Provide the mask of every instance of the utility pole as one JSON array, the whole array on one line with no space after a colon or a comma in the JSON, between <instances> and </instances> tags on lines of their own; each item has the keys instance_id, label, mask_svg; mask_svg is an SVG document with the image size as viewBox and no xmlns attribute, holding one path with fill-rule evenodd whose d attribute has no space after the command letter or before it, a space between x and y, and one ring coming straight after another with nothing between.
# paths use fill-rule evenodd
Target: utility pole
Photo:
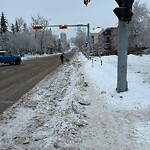
<instances>
[{"instance_id":1,"label":"utility pole","mask_svg":"<svg viewBox=\"0 0 150 150\"><path fill-rule=\"evenodd\" d=\"M91 44L90 39L90 26L88 22L87 27L87 35L88 47L88 56L89 58Z\"/></svg>"},{"instance_id":2,"label":"utility pole","mask_svg":"<svg viewBox=\"0 0 150 150\"><path fill-rule=\"evenodd\" d=\"M119 6L120 7L117 7L113 10L116 15L117 16L119 21L118 34L118 60L117 77L117 92L124 92L128 90L127 75L127 64L128 46L128 28L127 24L131 21L133 15L132 8L132 7L134 0L115 0Z\"/></svg>"},{"instance_id":3,"label":"utility pole","mask_svg":"<svg viewBox=\"0 0 150 150\"><path fill-rule=\"evenodd\" d=\"M127 23L123 22L124 21L119 21L118 36L118 60L117 81L117 92L120 93L118 92L123 92L128 90L127 77L127 61L128 45L128 28Z\"/></svg>"}]
</instances>

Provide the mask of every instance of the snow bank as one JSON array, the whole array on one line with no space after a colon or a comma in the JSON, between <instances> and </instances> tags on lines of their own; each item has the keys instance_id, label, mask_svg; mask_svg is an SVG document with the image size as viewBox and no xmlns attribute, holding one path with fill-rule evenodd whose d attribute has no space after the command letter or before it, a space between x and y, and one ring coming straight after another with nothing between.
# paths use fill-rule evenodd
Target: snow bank
<instances>
[{"instance_id":1,"label":"snow bank","mask_svg":"<svg viewBox=\"0 0 150 150\"><path fill-rule=\"evenodd\" d=\"M84 65L85 73L89 79L93 81L95 85L103 95L105 95L106 99L113 105L117 106L122 109L123 106L127 109L133 109L137 107L140 109L150 107L150 59L150 55L144 55L143 57L139 56L129 55L128 58L128 75L127 73L128 80L127 78L128 84L128 91L126 92L118 93L116 92L117 82L117 56L106 56L102 57L103 65L101 66L100 62L100 58L96 57L95 59L94 57L93 63L82 56L81 56L84 61Z\"/></svg>"}]
</instances>

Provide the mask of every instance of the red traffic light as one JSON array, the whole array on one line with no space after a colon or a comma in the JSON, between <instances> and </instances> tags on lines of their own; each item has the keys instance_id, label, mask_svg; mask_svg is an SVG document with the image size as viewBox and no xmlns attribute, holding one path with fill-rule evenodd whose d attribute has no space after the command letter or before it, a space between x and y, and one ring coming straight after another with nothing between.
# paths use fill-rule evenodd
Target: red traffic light
<instances>
[{"instance_id":1,"label":"red traffic light","mask_svg":"<svg viewBox=\"0 0 150 150\"><path fill-rule=\"evenodd\" d=\"M62 29L64 27L61 25L60 24L59 29Z\"/></svg>"},{"instance_id":2,"label":"red traffic light","mask_svg":"<svg viewBox=\"0 0 150 150\"><path fill-rule=\"evenodd\" d=\"M59 29L67 29L67 25L61 25L60 24Z\"/></svg>"},{"instance_id":3,"label":"red traffic light","mask_svg":"<svg viewBox=\"0 0 150 150\"><path fill-rule=\"evenodd\" d=\"M43 26L39 25L34 25L33 24L32 29L43 29Z\"/></svg>"}]
</instances>

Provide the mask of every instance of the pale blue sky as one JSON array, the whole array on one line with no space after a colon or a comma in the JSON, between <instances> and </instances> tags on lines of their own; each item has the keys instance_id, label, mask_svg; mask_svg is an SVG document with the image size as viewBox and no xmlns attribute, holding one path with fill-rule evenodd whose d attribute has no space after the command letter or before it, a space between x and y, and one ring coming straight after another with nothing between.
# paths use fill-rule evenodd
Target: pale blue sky
<instances>
[{"instance_id":1,"label":"pale blue sky","mask_svg":"<svg viewBox=\"0 0 150 150\"><path fill-rule=\"evenodd\" d=\"M114 8L118 6L115 0L91 0L91 1L87 7L83 4L83 0L0 0L0 13L3 11L5 15L9 22L10 23L14 23L16 18L22 17L27 23L27 24L31 23L31 16L33 16L39 14L44 17L48 19L49 19L49 24L85 24L90 23L90 25L91 29L99 26L103 28L114 26L117 26L118 21L113 11ZM65 31L68 35L68 36L72 33L70 32L75 32L75 28L71 28L62 31ZM150 8L150 0L141 0L139 1L147 3L149 8ZM57 28L52 28L52 31L56 33L56 34L61 30L55 29Z\"/></svg>"}]
</instances>

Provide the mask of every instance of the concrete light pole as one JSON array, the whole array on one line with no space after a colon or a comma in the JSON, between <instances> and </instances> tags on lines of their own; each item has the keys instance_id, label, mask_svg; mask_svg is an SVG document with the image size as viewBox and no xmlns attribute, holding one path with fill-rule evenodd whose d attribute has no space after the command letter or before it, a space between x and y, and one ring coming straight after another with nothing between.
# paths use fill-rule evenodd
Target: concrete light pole
<instances>
[{"instance_id":1,"label":"concrete light pole","mask_svg":"<svg viewBox=\"0 0 150 150\"><path fill-rule=\"evenodd\" d=\"M87 27L87 35L88 47L88 57L89 57L91 45L90 36L90 24L88 22Z\"/></svg>"},{"instance_id":2,"label":"concrete light pole","mask_svg":"<svg viewBox=\"0 0 150 150\"><path fill-rule=\"evenodd\" d=\"M119 21L118 38L118 68L117 72L118 70L117 76L118 74L117 79L117 92L123 92L128 90L127 77L127 61L128 45L128 28L127 23L123 22L124 21Z\"/></svg>"},{"instance_id":3,"label":"concrete light pole","mask_svg":"<svg viewBox=\"0 0 150 150\"><path fill-rule=\"evenodd\" d=\"M120 7L117 7L113 10L116 16L118 17L119 21L118 36L119 34L118 43L118 68L117 87L117 92L123 92L128 90L127 77L127 62L128 44L128 28L127 23L129 23L132 19L133 14L132 10L132 6L134 2L134 0L115 0L119 6Z\"/></svg>"}]
</instances>

